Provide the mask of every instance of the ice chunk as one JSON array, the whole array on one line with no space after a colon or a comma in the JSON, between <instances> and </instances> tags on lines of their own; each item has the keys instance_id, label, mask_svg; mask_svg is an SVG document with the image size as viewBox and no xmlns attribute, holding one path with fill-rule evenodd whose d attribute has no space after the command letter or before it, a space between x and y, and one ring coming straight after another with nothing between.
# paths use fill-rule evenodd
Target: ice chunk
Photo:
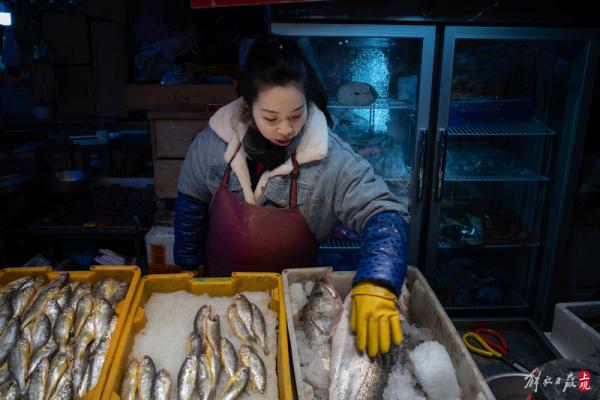
<instances>
[{"instance_id":1,"label":"ice chunk","mask_svg":"<svg viewBox=\"0 0 600 400\"><path fill-rule=\"evenodd\" d=\"M426 398L418 394L414 388L415 384L414 380L410 372L402 364L396 364L388 378L388 383L383 394L383 400L426 400Z\"/></svg>"},{"instance_id":2,"label":"ice chunk","mask_svg":"<svg viewBox=\"0 0 600 400\"><path fill-rule=\"evenodd\" d=\"M315 282L310 280L306 282L305 283L304 287L305 295L307 296L311 293L315 283Z\"/></svg>"},{"instance_id":3,"label":"ice chunk","mask_svg":"<svg viewBox=\"0 0 600 400\"><path fill-rule=\"evenodd\" d=\"M289 286L290 290L291 303L292 315L295 322L297 322L297 318L299 317L299 314L303 307L307 302L307 297L304 290L302 283L295 283Z\"/></svg>"},{"instance_id":4,"label":"ice chunk","mask_svg":"<svg viewBox=\"0 0 600 400\"><path fill-rule=\"evenodd\" d=\"M429 400L451 400L460 399L460 389L457 380L455 370L451 362L449 355L443 345L436 341L428 341L419 345L409 353L409 357L413 365L417 379L423 388Z\"/></svg>"}]
</instances>

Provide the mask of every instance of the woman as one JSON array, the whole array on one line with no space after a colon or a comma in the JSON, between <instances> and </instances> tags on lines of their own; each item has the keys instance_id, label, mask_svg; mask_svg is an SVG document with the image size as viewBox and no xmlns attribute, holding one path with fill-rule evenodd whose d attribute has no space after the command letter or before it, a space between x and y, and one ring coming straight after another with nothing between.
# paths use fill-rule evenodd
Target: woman
<instances>
[{"instance_id":1,"label":"woman","mask_svg":"<svg viewBox=\"0 0 600 400\"><path fill-rule=\"evenodd\" d=\"M375 176L371 166L330 130L332 120L326 108L327 98L324 89L312 67L294 42L272 35L266 35L255 40L250 49L238 87L240 98L218 110L209 121L209 126L195 138L184 161L178 183L175 220L174 261L184 269L194 269L206 264L205 274L212 276L227 276L234 271L280 271L284 268L315 266L318 242L324 240L338 220L361 234L363 254L353 282L351 327L357 334L357 346L362 351L367 347L370 356L389 351L392 341L398 345L402 339L397 301L406 270L408 206L391 194L383 181Z\"/></svg>"}]
</instances>

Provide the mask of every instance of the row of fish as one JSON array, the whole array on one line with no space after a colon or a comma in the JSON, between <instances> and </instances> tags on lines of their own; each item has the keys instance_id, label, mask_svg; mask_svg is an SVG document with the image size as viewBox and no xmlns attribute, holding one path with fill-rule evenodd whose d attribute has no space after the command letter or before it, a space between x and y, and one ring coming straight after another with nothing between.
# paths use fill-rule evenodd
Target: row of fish
<instances>
[{"instance_id":1,"label":"row of fish","mask_svg":"<svg viewBox=\"0 0 600 400\"><path fill-rule=\"evenodd\" d=\"M398 348L394 347L389 353L371 359L365 352L359 352L356 347L355 338L350 329L351 296L347 297L343 303L340 295L330 283L322 279L314 284L300 315L300 327L306 337L307 344L319 364L319 370L323 370L329 373L329 385L324 387L314 387L313 394L315 398L334 400L363 400L380 399L386 386L389 373L398 355ZM404 286L400 306L401 312L408 311L408 292Z\"/></svg>"},{"instance_id":2,"label":"row of fish","mask_svg":"<svg viewBox=\"0 0 600 400\"><path fill-rule=\"evenodd\" d=\"M243 343L237 351L231 341L221 335L220 315L213 315L211 306L205 304L199 308L194 318L193 329L186 342L186 356L179 370L176 389L177 399L186 400L192 399L209 400L215 399L232 400L242 394L248 385L258 394L264 394L267 383L267 374L265 365L259 354L259 348L265 355L269 355L265 320L260 309L242 294L237 294L227 311L228 322L232 331ZM121 385L121 399L167 399L171 386L171 381L167 371L162 370L157 373L150 357L145 356L140 360L133 360L129 363ZM217 396L217 389L222 370L226 376L226 384Z\"/></svg>"},{"instance_id":3,"label":"row of fish","mask_svg":"<svg viewBox=\"0 0 600 400\"><path fill-rule=\"evenodd\" d=\"M122 382L121 399L125 400L129 399L132 400L136 399L145 400L168 400L170 395L171 385L171 377L167 370L162 369L157 372L152 358L146 355L139 359L134 359L130 361L126 371Z\"/></svg>"},{"instance_id":4,"label":"row of fish","mask_svg":"<svg viewBox=\"0 0 600 400\"><path fill-rule=\"evenodd\" d=\"M130 284L111 278L103 279L93 285L87 282L71 281L67 272L47 282L44 275L24 277L11 282L0 289L0 399L28 398L33 399L80 399L85 397L88 391L94 388L98 382L119 316L114 311L115 306L125 297Z\"/></svg>"}]
</instances>

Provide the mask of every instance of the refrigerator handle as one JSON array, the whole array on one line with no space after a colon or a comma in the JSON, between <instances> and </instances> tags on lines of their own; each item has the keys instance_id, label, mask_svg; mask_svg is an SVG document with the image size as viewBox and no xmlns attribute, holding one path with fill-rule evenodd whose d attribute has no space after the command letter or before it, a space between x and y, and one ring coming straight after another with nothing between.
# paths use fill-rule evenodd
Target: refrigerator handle
<instances>
[{"instance_id":1,"label":"refrigerator handle","mask_svg":"<svg viewBox=\"0 0 600 400\"><path fill-rule=\"evenodd\" d=\"M447 142L447 138L448 134L446 129L441 129L438 144L438 154L439 160L438 165L436 189L436 194L435 198L438 203L441 200L443 187L446 160Z\"/></svg>"},{"instance_id":2,"label":"refrigerator handle","mask_svg":"<svg viewBox=\"0 0 600 400\"><path fill-rule=\"evenodd\" d=\"M418 167L418 175L417 196L417 200L422 200L424 187L424 175L425 155L427 146L428 134L428 129L421 129L420 132L419 148Z\"/></svg>"}]
</instances>

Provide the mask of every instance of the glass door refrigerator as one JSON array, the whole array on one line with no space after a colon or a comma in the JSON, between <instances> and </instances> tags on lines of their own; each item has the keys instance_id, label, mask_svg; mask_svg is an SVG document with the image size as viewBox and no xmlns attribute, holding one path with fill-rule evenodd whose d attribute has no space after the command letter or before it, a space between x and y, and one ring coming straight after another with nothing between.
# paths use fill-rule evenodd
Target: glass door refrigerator
<instances>
[{"instance_id":1,"label":"glass door refrigerator","mask_svg":"<svg viewBox=\"0 0 600 400\"><path fill-rule=\"evenodd\" d=\"M272 32L289 36L297 42L321 78L329 97L329 110L334 121L333 131L353 147L355 151L371 162L376 174L383 178L392 192L399 196L408 196L411 217L408 260L411 265L419 265L418 250L421 228L425 226L423 217L425 192L427 186L425 169L426 141L431 97L435 32L435 27L380 25L273 23ZM358 259L360 245L357 234L339 223L333 230L329 240L320 246L320 264L331 265L336 269L353 268Z\"/></svg>"},{"instance_id":2,"label":"glass door refrigerator","mask_svg":"<svg viewBox=\"0 0 600 400\"><path fill-rule=\"evenodd\" d=\"M569 267L555 265L555 257L562 241L567 216L565 205L573 191L575 163L581 150L597 57L597 42L589 32L552 29L473 27L445 27L439 85L429 220L424 265L427 278L450 315L529 314L541 323L553 309L552 297L554 269Z\"/></svg>"}]
</instances>

